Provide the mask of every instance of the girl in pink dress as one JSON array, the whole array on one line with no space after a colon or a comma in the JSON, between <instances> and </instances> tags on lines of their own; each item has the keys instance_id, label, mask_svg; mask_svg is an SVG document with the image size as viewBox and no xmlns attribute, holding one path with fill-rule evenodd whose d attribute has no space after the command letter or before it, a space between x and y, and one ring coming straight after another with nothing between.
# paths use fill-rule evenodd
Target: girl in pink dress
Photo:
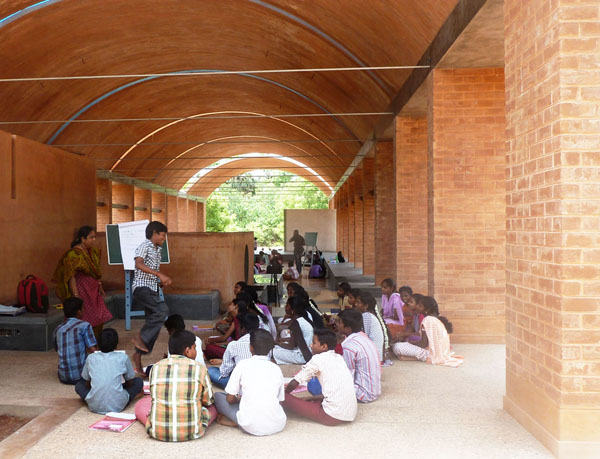
<instances>
[{"instance_id":1,"label":"girl in pink dress","mask_svg":"<svg viewBox=\"0 0 600 459\"><path fill-rule=\"evenodd\" d=\"M381 282L382 296L382 308L384 320L388 327L388 329L392 335L405 331L404 317L402 308L404 304L401 299L400 294L396 292L396 284L392 279L386 278Z\"/></svg>"}]
</instances>

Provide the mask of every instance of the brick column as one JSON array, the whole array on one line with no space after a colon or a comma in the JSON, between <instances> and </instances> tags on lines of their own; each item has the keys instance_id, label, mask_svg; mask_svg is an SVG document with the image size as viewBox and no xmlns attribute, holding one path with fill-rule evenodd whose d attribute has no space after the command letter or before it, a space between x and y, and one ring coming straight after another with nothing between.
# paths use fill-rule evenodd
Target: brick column
<instances>
[{"instance_id":1,"label":"brick column","mask_svg":"<svg viewBox=\"0 0 600 459\"><path fill-rule=\"evenodd\" d=\"M197 225L197 207L198 203L197 201L189 200L188 205L188 232L198 232Z\"/></svg>"},{"instance_id":2,"label":"brick column","mask_svg":"<svg viewBox=\"0 0 600 459\"><path fill-rule=\"evenodd\" d=\"M348 210L347 191L347 187L345 183L343 184L339 191L340 195L341 207L341 240L340 249L345 259L348 255Z\"/></svg>"},{"instance_id":3,"label":"brick column","mask_svg":"<svg viewBox=\"0 0 600 459\"><path fill-rule=\"evenodd\" d=\"M132 185L112 182L112 223L120 223L132 221L134 220L134 188Z\"/></svg>"},{"instance_id":4,"label":"brick column","mask_svg":"<svg viewBox=\"0 0 600 459\"><path fill-rule=\"evenodd\" d=\"M330 208L334 208L336 211L336 251L339 251L341 246L340 244L341 240L341 218L339 202L339 195L340 194L336 193L333 198L330 202Z\"/></svg>"},{"instance_id":5,"label":"brick column","mask_svg":"<svg viewBox=\"0 0 600 459\"><path fill-rule=\"evenodd\" d=\"M177 222L179 232L185 232L189 231L188 226L188 202L189 202L186 198L178 197L177 200Z\"/></svg>"},{"instance_id":6,"label":"brick column","mask_svg":"<svg viewBox=\"0 0 600 459\"><path fill-rule=\"evenodd\" d=\"M151 221L160 221L166 224L167 218L166 212L167 204L166 195L162 193L153 191L151 195L151 206L152 212L151 217Z\"/></svg>"},{"instance_id":7,"label":"brick column","mask_svg":"<svg viewBox=\"0 0 600 459\"><path fill-rule=\"evenodd\" d=\"M413 291L427 294L428 290L428 154L427 119L423 117L416 118L407 117L397 117L396 122L395 141L396 177L397 249L396 253L397 263L397 286L408 285L412 287Z\"/></svg>"},{"instance_id":8,"label":"brick column","mask_svg":"<svg viewBox=\"0 0 600 459\"><path fill-rule=\"evenodd\" d=\"M384 278L396 279L396 196L393 142L380 142L376 144L375 159L375 284L379 285Z\"/></svg>"},{"instance_id":9,"label":"brick column","mask_svg":"<svg viewBox=\"0 0 600 459\"><path fill-rule=\"evenodd\" d=\"M152 221L152 191L150 190L134 187L134 217L135 221L147 219Z\"/></svg>"},{"instance_id":10,"label":"brick column","mask_svg":"<svg viewBox=\"0 0 600 459\"><path fill-rule=\"evenodd\" d=\"M354 203L355 185L355 180L353 176L350 176L347 181L348 217L348 250L347 261L354 262L355 260L355 207Z\"/></svg>"},{"instance_id":11,"label":"brick column","mask_svg":"<svg viewBox=\"0 0 600 459\"><path fill-rule=\"evenodd\" d=\"M374 157L365 157L362 162L363 166L362 170L363 172L363 274L368 275L375 275L375 175L375 170Z\"/></svg>"},{"instance_id":12,"label":"brick column","mask_svg":"<svg viewBox=\"0 0 600 459\"><path fill-rule=\"evenodd\" d=\"M454 341L485 342L504 342L505 328L505 201L505 155L504 76L502 68L477 68L473 69L447 69L435 70L430 80L429 141L429 251L430 293L438 300L440 311L454 323Z\"/></svg>"},{"instance_id":13,"label":"brick column","mask_svg":"<svg viewBox=\"0 0 600 459\"><path fill-rule=\"evenodd\" d=\"M206 215L205 211L206 205L204 202L198 202L197 205L197 231L201 232L205 232L206 230Z\"/></svg>"},{"instance_id":14,"label":"brick column","mask_svg":"<svg viewBox=\"0 0 600 459\"><path fill-rule=\"evenodd\" d=\"M362 166L354 170L353 176L355 180L354 193L354 236L355 244L354 263L356 268L362 268L363 264L363 183L362 185L363 177Z\"/></svg>"},{"instance_id":15,"label":"brick column","mask_svg":"<svg viewBox=\"0 0 600 459\"><path fill-rule=\"evenodd\" d=\"M97 219L96 224L96 230L102 232L106 230L106 225L112 223L112 182L107 179L96 178L96 215Z\"/></svg>"},{"instance_id":16,"label":"brick column","mask_svg":"<svg viewBox=\"0 0 600 459\"><path fill-rule=\"evenodd\" d=\"M178 198L176 196L166 195L167 206L166 207L166 221L164 222L170 232L179 232L178 219L178 209L177 202Z\"/></svg>"},{"instance_id":17,"label":"brick column","mask_svg":"<svg viewBox=\"0 0 600 459\"><path fill-rule=\"evenodd\" d=\"M600 124L598 120L600 93L598 63L600 59L600 3L593 1L585 2L563 1L559 2L506 0L504 5L507 132L506 152L507 156L507 367L505 408L557 456L566 458L598 457L600 450L600 282Z\"/></svg>"}]
</instances>

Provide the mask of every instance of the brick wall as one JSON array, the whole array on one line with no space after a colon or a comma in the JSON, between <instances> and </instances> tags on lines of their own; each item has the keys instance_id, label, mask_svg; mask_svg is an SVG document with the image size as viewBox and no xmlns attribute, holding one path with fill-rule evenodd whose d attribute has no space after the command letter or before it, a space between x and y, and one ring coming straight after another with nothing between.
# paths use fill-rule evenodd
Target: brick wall
<instances>
[{"instance_id":1,"label":"brick wall","mask_svg":"<svg viewBox=\"0 0 600 459\"><path fill-rule=\"evenodd\" d=\"M395 185L396 175L394 167L394 151L392 142L379 142L376 147L375 158L375 262L375 284L379 285L382 280L389 277L395 279L396 274L396 189Z\"/></svg>"},{"instance_id":2,"label":"brick wall","mask_svg":"<svg viewBox=\"0 0 600 459\"><path fill-rule=\"evenodd\" d=\"M112 182L112 204L127 206L126 208L112 208L112 223L120 223L132 221L134 220L134 187L131 185L114 182Z\"/></svg>"},{"instance_id":3,"label":"brick wall","mask_svg":"<svg viewBox=\"0 0 600 459\"><path fill-rule=\"evenodd\" d=\"M433 246L433 264L428 267L433 271L433 288L428 288L438 301L442 313L454 322L455 333L466 340L499 342L504 339L505 279L505 155L504 76L502 68L479 68L475 69L442 69L433 71L430 100L429 160L432 174L429 180L429 192L432 203L429 223Z\"/></svg>"},{"instance_id":4,"label":"brick wall","mask_svg":"<svg viewBox=\"0 0 600 459\"><path fill-rule=\"evenodd\" d=\"M201 232L205 232L206 230L206 220L205 207L205 203L201 202L197 202L197 231Z\"/></svg>"},{"instance_id":5,"label":"brick wall","mask_svg":"<svg viewBox=\"0 0 600 459\"><path fill-rule=\"evenodd\" d=\"M345 258L348 253L348 212L347 189L347 185L343 184L338 193L340 194L340 207L341 229L341 237L340 248Z\"/></svg>"},{"instance_id":6,"label":"brick wall","mask_svg":"<svg viewBox=\"0 0 600 459\"><path fill-rule=\"evenodd\" d=\"M151 204L152 210L151 221L157 220L162 222L166 225L166 212L167 202L166 195L162 193L153 191L151 195Z\"/></svg>"},{"instance_id":7,"label":"brick wall","mask_svg":"<svg viewBox=\"0 0 600 459\"><path fill-rule=\"evenodd\" d=\"M347 181L348 217L348 252L347 261L355 262L355 207L354 203L355 185L355 180L353 176L350 176Z\"/></svg>"},{"instance_id":8,"label":"brick wall","mask_svg":"<svg viewBox=\"0 0 600 459\"><path fill-rule=\"evenodd\" d=\"M395 149L397 236L397 286L406 285L412 286L414 292L428 293L428 177L427 173L428 149L427 118L396 117Z\"/></svg>"},{"instance_id":9,"label":"brick wall","mask_svg":"<svg viewBox=\"0 0 600 459\"><path fill-rule=\"evenodd\" d=\"M178 197L177 200L177 210L178 232L184 232L189 231L188 226L189 221L188 210L188 200L184 198Z\"/></svg>"},{"instance_id":10,"label":"brick wall","mask_svg":"<svg viewBox=\"0 0 600 459\"><path fill-rule=\"evenodd\" d=\"M136 187L134 189L134 219L135 221L147 219L151 221L152 217L151 211L152 205L152 192L153 191Z\"/></svg>"},{"instance_id":11,"label":"brick wall","mask_svg":"<svg viewBox=\"0 0 600 459\"><path fill-rule=\"evenodd\" d=\"M112 210L111 206L112 200L112 182L107 179L96 178L96 198L97 202L96 213L96 225L97 231L105 231L106 225L112 223ZM98 203L103 203L99 207Z\"/></svg>"},{"instance_id":12,"label":"brick wall","mask_svg":"<svg viewBox=\"0 0 600 459\"><path fill-rule=\"evenodd\" d=\"M557 455L568 457L597 457L600 449L600 243L600 124L599 120L600 82L598 66L600 59L600 4L596 1L564 1L560 2L505 0L505 50L507 129L507 380L505 408Z\"/></svg>"},{"instance_id":13,"label":"brick wall","mask_svg":"<svg viewBox=\"0 0 600 459\"><path fill-rule=\"evenodd\" d=\"M374 157L365 157L362 162L363 181L363 274L368 275L375 275L375 199L374 195L375 185L375 172Z\"/></svg>"},{"instance_id":14,"label":"brick wall","mask_svg":"<svg viewBox=\"0 0 600 459\"><path fill-rule=\"evenodd\" d=\"M167 204L166 209L166 221L164 221L170 232L179 232L178 219L178 211L177 198L176 196L166 195L166 200Z\"/></svg>"}]
</instances>

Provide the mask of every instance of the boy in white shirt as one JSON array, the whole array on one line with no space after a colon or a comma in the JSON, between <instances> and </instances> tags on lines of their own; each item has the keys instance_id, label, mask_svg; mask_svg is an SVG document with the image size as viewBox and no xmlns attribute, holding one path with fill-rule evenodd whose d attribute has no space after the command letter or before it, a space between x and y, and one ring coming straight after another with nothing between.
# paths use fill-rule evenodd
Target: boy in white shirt
<instances>
[{"instance_id":1,"label":"boy in white shirt","mask_svg":"<svg viewBox=\"0 0 600 459\"><path fill-rule=\"evenodd\" d=\"M250 349L253 357L238 362L232 372L224 393L215 393L215 406L220 414L216 421L220 424L230 426L238 426L247 433L258 436L272 435L281 431L286 425L286 416L279 402L284 400L283 375L279 367L270 361L268 356L274 346L274 340L270 333L262 329L255 329L250 334Z\"/></svg>"},{"instance_id":2,"label":"boy in white shirt","mask_svg":"<svg viewBox=\"0 0 600 459\"><path fill-rule=\"evenodd\" d=\"M333 331L318 328L314 333L311 349L313 354L312 358L290 382L286 389L285 401L281 405L287 410L325 425L332 426L355 420L357 410L357 402L355 394L353 378L342 356L335 353L335 347L338 339ZM312 377L317 377L322 388L322 395L317 397L318 401L302 400L291 395L292 391L300 384L309 381Z\"/></svg>"}]
</instances>

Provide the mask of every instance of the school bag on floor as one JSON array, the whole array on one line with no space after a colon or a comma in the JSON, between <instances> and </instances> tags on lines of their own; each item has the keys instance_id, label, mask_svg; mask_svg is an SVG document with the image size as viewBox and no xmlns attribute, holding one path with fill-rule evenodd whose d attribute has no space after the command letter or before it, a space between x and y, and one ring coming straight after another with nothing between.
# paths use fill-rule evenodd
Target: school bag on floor
<instances>
[{"instance_id":1,"label":"school bag on floor","mask_svg":"<svg viewBox=\"0 0 600 459\"><path fill-rule=\"evenodd\" d=\"M25 306L28 312L37 313L47 313L49 306L48 293L48 289L45 283L40 279L33 275L28 275L25 279L19 282L17 290L17 300L19 306Z\"/></svg>"}]
</instances>

